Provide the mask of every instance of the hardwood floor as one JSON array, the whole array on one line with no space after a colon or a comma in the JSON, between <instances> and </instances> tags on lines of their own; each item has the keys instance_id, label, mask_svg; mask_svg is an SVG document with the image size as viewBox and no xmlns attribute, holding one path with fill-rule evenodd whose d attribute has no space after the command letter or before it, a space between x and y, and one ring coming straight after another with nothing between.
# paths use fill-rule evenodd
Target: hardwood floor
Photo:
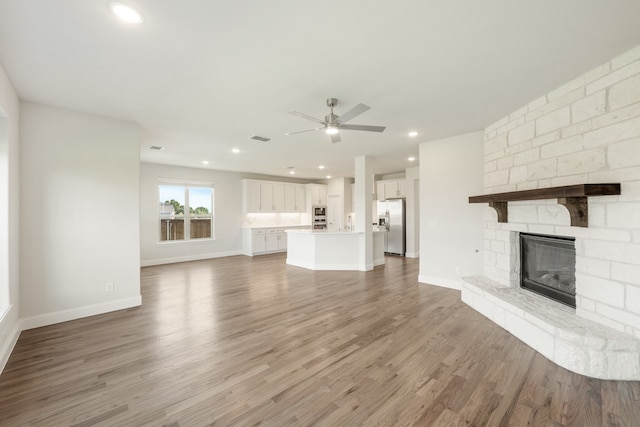
<instances>
[{"instance_id":1,"label":"hardwood floor","mask_svg":"<svg viewBox=\"0 0 640 427\"><path fill-rule=\"evenodd\" d=\"M449 426L454 425L497 426L637 426L640 422L640 383L595 380L573 374L557 366L459 301L459 292L417 283L418 260L389 257L386 265L371 272L315 272L285 265L284 254L249 257L242 256L145 268L141 269L143 306L135 308L23 332L0 380L0 425L72 426L201 426L205 425L332 426Z\"/></svg>"}]
</instances>

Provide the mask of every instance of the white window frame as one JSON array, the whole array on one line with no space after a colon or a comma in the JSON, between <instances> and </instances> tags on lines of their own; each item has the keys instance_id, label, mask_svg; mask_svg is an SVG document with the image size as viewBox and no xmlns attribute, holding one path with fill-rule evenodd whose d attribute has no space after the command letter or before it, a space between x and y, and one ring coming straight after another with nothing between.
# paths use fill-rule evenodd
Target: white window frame
<instances>
[{"instance_id":1,"label":"white window frame","mask_svg":"<svg viewBox=\"0 0 640 427\"><path fill-rule=\"evenodd\" d=\"M162 245L173 244L179 244L201 242L207 242L216 240L215 225L216 225L215 204L215 182L190 181L171 179L158 179L157 188L158 193L156 198L158 205L157 211L158 219L162 219L161 213L159 207L163 202L160 197L160 187L165 186L184 187L184 208L185 212L184 217L184 238L181 240L161 240L161 230L158 236L158 244ZM190 239L190 226L191 219L189 214L190 210L189 197L189 188L206 188L211 190L211 237L194 239Z\"/></svg>"}]
</instances>

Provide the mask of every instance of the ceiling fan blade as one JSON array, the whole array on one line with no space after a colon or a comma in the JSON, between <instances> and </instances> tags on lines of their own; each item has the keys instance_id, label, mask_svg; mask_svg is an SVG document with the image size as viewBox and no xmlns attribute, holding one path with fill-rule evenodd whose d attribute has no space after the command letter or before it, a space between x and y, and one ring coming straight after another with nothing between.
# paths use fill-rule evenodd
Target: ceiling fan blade
<instances>
[{"instance_id":1,"label":"ceiling fan blade","mask_svg":"<svg viewBox=\"0 0 640 427\"><path fill-rule=\"evenodd\" d=\"M310 129L308 129L297 131L285 133L286 136L305 132L313 131L317 130L324 129L324 125L323 127L319 127Z\"/></svg>"},{"instance_id":2,"label":"ceiling fan blade","mask_svg":"<svg viewBox=\"0 0 640 427\"><path fill-rule=\"evenodd\" d=\"M341 138L339 133L335 133L337 134L332 134L330 135L332 144L333 143L336 143L341 142Z\"/></svg>"},{"instance_id":3,"label":"ceiling fan blade","mask_svg":"<svg viewBox=\"0 0 640 427\"><path fill-rule=\"evenodd\" d=\"M350 124L346 124L344 125L340 125L339 127L340 129L351 130L367 131L376 132L382 132L387 128L384 126L380 126L362 125Z\"/></svg>"},{"instance_id":4,"label":"ceiling fan blade","mask_svg":"<svg viewBox=\"0 0 640 427\"><path fill-rule=\"evenodd\" d=\"M339 116L339 119L340 123L344 123L369 110L371 108L370 107L364 104L360 103L350 110Z\"/></svg>"},{"instance_id":5,"label":"ceiling fan blade","mask_svg":"<svg viewBox=\"0 0 640 427\"><path fill-rule=\"evenodd\" d=\"M326 121L325 123L324 121L311 116L306 114L295 111L292 111L288 113L302 118L304 118L320 124L326 125Z\"/></svg>"}]
</instances>

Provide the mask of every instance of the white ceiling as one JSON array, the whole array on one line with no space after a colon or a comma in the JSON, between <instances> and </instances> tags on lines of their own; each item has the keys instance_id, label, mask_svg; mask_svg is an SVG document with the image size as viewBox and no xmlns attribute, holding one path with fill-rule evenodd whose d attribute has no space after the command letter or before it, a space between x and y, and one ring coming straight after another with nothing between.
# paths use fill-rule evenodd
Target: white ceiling
<instances>
[{"instance_id":1,"label":"white ceiling","mask_svg":"<svg viewBox=\"0 0 640 427\"><path fill-rule=\"evenodd\" d=\"M420 142L479 130L548 91L640 43L640 0L509 0L407 1L327 0L320 2L293 0L189 0L123 0L142 12L146 22L138 26L121 23L110 13L106 0L0 0L0 61L22 99L136 122L142 125L141 160L150 162L287 176L287 166L295 166L296 177L315 179L353 175L354 156L373 155L376 174L399 172L412 165L406 158L417 153ZM332 145L322 131L285 136L286 132L314 127L314 123L285 113L294 109L320 118L329 112L324 100L329 97L339 98L338 115L361 102L373 108L351 122L388 126L383 134L342 130L342 143ZM254 134L273 138L266 143L248 139ZM407 131L414 129L421 133L416 139L408 138ZM148 145L164 146L164 151L149 151ZM237 155L230 152L235 146L242 151Z\"/></svg>"}]
</instances>

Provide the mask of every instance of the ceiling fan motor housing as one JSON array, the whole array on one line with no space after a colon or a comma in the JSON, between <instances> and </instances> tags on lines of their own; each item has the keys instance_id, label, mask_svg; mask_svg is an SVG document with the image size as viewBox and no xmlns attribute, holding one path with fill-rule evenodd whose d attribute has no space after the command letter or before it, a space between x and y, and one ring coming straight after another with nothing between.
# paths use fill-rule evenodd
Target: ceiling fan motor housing
<instances>
[{"instance_id":1,"label":"ceiling fan motor housing","mask_svg":"<svg viewBox=\"0 0 640 427\"><path fill-rule=\"evenodd\" d=\"M338 122L338 115L331 113L325 116L325 122L328 124L337 124Z\"/></svg>"},{"instance_id":2,"label":"ceiling fan motor housing","mask_svg":"<svg viewBox=\"0 0 640 427\"><path fill-rule=\"evenodd\" d=\"M338 101L336 98L328 98L326 101L326 105L329 107L333 107L337 105Z\"/></svg>"}]
</instances>

